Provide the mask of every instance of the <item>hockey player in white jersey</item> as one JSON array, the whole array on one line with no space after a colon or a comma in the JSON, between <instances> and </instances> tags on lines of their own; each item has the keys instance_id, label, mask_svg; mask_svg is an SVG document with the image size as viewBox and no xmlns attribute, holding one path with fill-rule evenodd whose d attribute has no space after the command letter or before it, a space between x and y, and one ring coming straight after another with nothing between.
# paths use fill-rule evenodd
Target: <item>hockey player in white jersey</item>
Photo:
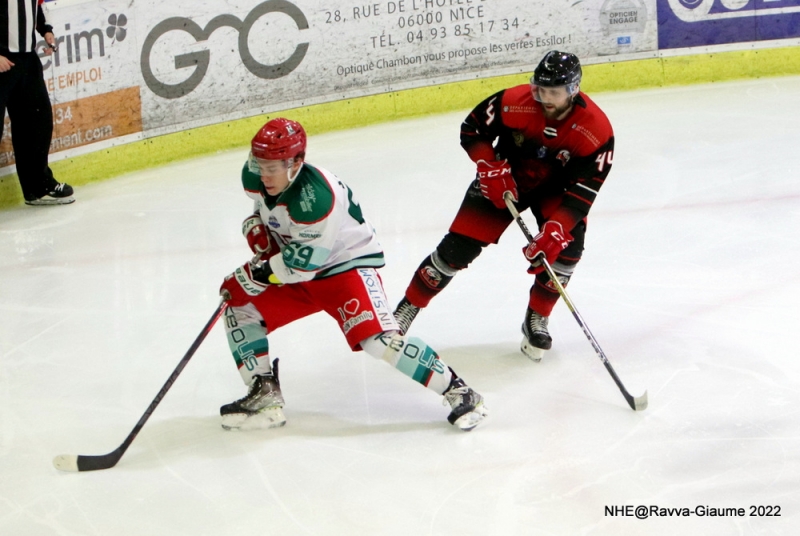
<instances>
[{"instance_id":1,"label":"hockey player in white jersey","mask_svg":"<svg viewBox=\"0 0 800 536\"><path fill-rule=\"evenodd\" d=\"M332 173L305 162L306 134L299 123L278 117L266 123L252 140L250 156L242 171L242 185L255 204L254 213L244 220L242 231L254 253L260 254L260 263L247 262L226 278L219 290L227 302L225 325L230 348L249 393L245 397L221 407L222 426L227 429L269 428L285 425L284 402L278 376L278 359L271 360L267 336L281 326L323 310L336 320L352 350L362 350L387 362L414 380L444 397L451 409L448 422L468 432L487 416L482 396L469 387L421 339L402 335L391 311L376 269L384 265L383 252L372 227L364 218L351 190Z\"/></svg>"}]
</instances>

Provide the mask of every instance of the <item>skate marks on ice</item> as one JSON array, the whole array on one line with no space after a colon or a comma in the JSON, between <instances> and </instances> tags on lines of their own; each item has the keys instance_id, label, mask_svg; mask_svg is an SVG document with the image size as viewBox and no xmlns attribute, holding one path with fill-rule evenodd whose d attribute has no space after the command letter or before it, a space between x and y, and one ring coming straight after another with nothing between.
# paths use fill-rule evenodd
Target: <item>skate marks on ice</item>
<instances>
[{"instance_id":1,"label":"skate marks on ice","mask_svg":"<svg viewBox=\"0 0 800 536\"><path fill-rule=\"evenodd\" d=\"M371 358L351 354L329 319L309 320L303 332L276 331L273 349L286 363L287 426L254 434L222 431L218 407L243 393L222 333L214 331L115 470L78 476L56 472L48 462L59 452L103 453L117 445L195 334L198 320L217 300L218 282L248 254L238 228L251 205L232 191L246 150L216 168L206 159L82 188L73 206L0 212L0 272L0 350L0 396L0 475L0 533L21 536L67 533L135 536L148 521L170 535L227 534L234 523L246 531L269 529L285 535L326 534L620 534L636 530L655 536L675 535L676 526L697 534L795 534L800 503L800 442L796 430L800 370L795 337L800 285L791 268L800 264L800 223L795 204L797 187L785 170L797 168L795 96L800 94L800 78L597 96L619 133L614 169L592 213L590 243L568 291L631 392L649 388L652 407L640 414L629 410L567 310L557 306L550 325L555 347L536 365L518 351L528 284L518 229L510 229L418 317L413 328L486 399L491 418L469 435L452 428L440 400ZM336 171L353 187L387 250L387 267L381 271L389 298L396 304L418 262L436 246L457 208L472 172L456 140L462 113L353 130L339 143L335 133L313 138L323 152L311 160ZM782 518L635 519L604 516L605 505L654 504L667 507L781 505ZM437 150L431 175L399 148L421 146ZM390 153L392 176L376 181L373 170ZM185 205L187 176L192 178L192 205Z\"/></svg>"}]
</instances>

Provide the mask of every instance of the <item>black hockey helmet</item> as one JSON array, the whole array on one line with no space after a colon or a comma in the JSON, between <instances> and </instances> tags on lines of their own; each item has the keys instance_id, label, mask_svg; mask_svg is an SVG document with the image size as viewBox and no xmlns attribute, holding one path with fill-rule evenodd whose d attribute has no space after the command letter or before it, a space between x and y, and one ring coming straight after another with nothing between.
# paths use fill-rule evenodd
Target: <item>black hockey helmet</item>
<instances>
[{"instance_id":1,"label":"black hockey helmet","mask_svg":"<svg viewBox=\"0 0 800 536\"><path fill-rule=\"evenodd\" d=\"M546 54L534 71L531 81L531 85L542 87L552 87L567 86L571 95L581 82L582 73L580 62L576 55L566 52L561 52L554 50L546 53Z\"/></svg>"}]
</instances>

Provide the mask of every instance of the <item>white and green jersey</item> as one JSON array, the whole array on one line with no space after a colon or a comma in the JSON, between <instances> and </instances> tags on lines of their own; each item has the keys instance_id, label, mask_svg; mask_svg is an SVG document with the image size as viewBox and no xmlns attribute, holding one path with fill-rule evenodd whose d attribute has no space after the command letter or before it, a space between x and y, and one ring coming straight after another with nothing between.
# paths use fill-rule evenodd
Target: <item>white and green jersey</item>
<instances>
[{"instance_id":1,"label":"white and green jersey","mask_svg":"<svg viewBox=\"0 0 800 536\"><path fill-rule=\"evenodd\" d=\"M353 197L352 191L333 174L323 169L304 163L295 178L283 192L275 197L267 194L258 174L251 172L246 163L242 171L242 182L247 195L255 200L255 214L260 216L266 228L280 244L282 254L273 256L269 262L276 277L283 283L295 283L329 276L360 267L381 267L385 264L383 251L373 228L363 217L360 207Z\"/></svg>"}]
</instances>

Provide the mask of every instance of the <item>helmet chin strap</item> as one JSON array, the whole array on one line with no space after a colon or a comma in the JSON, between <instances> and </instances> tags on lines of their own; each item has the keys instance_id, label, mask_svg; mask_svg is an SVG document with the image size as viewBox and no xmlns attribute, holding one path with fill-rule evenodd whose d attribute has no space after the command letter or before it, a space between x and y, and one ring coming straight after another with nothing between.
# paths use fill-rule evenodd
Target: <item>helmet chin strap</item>
<instances>
[{"instance_id":1,"label":"helmet chin strap","mask_svg":"<svg viewBox=\"0 0 800 536\"><path fill-rule=\"evenodd\" d=\"M291 173L292 168L293 164L292 160L292 164L287 166L287 177L290 184L295 178L296 178L303 166L303 162L302 162L293 176Z\"/></svg>"},{"instance_id":2,"label":"helmet chin strap","mask_svg":"<svg viewBox=\"0 0 800 536\"><path fill-rule=\"evenodd\" d=\"M305 163L301 162L301 164L298 168L296 172L292 175L293 160L287 160L287 167L286 165L287 173L287 177L288 181L286 186L278 195L284 191L290 186L292 182L297 176Z\"/></svg>"}]
</instances>

